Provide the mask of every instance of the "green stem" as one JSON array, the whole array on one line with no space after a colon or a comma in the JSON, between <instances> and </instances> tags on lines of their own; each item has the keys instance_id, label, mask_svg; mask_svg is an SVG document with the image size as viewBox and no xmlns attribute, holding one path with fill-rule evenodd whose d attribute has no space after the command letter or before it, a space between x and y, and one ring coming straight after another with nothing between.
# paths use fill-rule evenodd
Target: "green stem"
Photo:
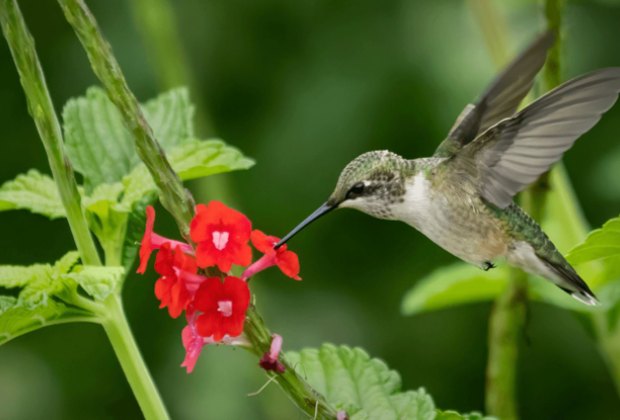
<instances>
[{"instance_id":1,"label":"green stem","mask_svg":"<svg viewBox=\"0 0 620 420\"><path fill-rule=\"evenodd\" d=\"M192 217L193 207L193 201L172 169L163 151L156 140L153 133L144 116L137 100L129 88L120 67L113 54L110 46L104 38L99 29L95 19L83 0L58 0L68 21L72 26L87 54L93 70L104 86L111 100L120 111L126 126L133 135L137 152L140 158L145 164L159 189L162 205L169 211L176 221L182 236L189 238L189 221Z\"/></svg>"},{"instance_id":2,"label":"green stem","mask_svg":"<svg viewBox=\"0 0 620 420\"><path fill-rule=\"evenodd\" d=\"M489 353L487 362L485 403L488 414L496 416L502 419L518 419L518 413L516 399L516 383L519 333L524 322L526 314L527 292L527 276L516 270L511 270L509 281L506 288L496 300L490 317L488 341Z\"/></svg>"},{"instance_id":3,"label":"green stem","mask_svg":"<svg viewBox=\"0 0 620 420\"><path fill-rule=\"evenodd\" d=\"M510 280L501 295L496 299L490 318L488 343L489 351L487 366L486 397L486 408L488 413L503 419L518 419L518 410L516 400L516 386L519 333L525 321L526 313L528 280L526 274L520 270L510 269ZM501 16L493 6L490 0L470 0L471 8L481 27L490 50L496 64L504 64L506 47L502 43L506 36ZM547 90L555 87L561 81L560 64L560 53L561 43L560 36L562 0L545 0L545 10L548 26L556 34L556 42L551 51L544 71ZM521 195L522 208L536 220L542 220L549 181L547 172L538 181Z\"/></svg>"},{"instance_id":4,"label":"green stem","mask_svg":"<svg viewBox=\"0 0 620 420\"><path fill-rule=\"evenodd\" d=\"M124 312L120 296L113 294L105 301L105 311L102 315L102 325L112 345L129 383L139 404L145 419L165 419L169 418L160 396L146 367L133 337Z\"/></svg>"},{"instance_id":5,"label":"green stem","mask_svg":"<svg viewBox=\"0 0 620 420\"><path fill-rule=\"evenodd\" d=\"M487 362L485 404L487 413L508 420L519 418L516 399L516 383L518 352L519 332L524 323L526 313L527 295L527 276L519 270L511 268L509 281L501 295L495 300L489 322L488 345L488 358ZM503 66L507 60L506 36L502 17L490 0L470 0L471 9L481 28L489 50L494 62L497 67Z\"/></svg>"},{"instance_id":6,"label":"green stem","mask_svg":"<svg viewBox=\"0 0 620 420\"><path fill-rule=\"evenodd\" d=\"M33 38L29 32L16 0L0 0L0 21L3 33L8 43L11 53L19 74L21 83L24 90L30 114L33 118L47 155L52 174L58 188L59 192L73 237L83 262L89 265L97 265L101 264L95 245L89 231L87 221L81 203L81 199L70 162L64 152L61 128L48 90L42 68L36 52Z\"/></svg>"},{"instance_id":7,"label":"green stem","mask_svg":"<svg viewBox=\"0 0 620 420\"><path fill-rule=\"evenodd\" d=\"M284 365L286 369L282 374L275 374L275 379L281 388L298 407L308 415L308 417L322 419L332 419L336 418L337 412L327 401L302 378L298 375L293 366L288 364L285 357L281 355L280 360ZM249 350L259 357L269 351L271 340L271 334L260 315L252 305L247 312L247 318L244 330L246 335L252 346Z\"/></svg>"}]
</instances>

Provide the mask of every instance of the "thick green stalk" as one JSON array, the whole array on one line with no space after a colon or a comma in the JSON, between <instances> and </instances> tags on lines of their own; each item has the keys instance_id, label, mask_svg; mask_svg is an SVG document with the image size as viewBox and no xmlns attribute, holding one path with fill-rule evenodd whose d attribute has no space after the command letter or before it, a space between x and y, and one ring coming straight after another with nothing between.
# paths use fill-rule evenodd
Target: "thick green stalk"
<instances>
[{"instance_id":1,"label":"thick green stalk","mask_svg":"<svg viewBox=\"0 0 620 420\"><path fill-rule=\"evenodd\" d=\"M516 399L517 368L519 333L525 321L527 298L527 276L521 270L511 269L509 281L501 295L495 300L489 322L488 345L488 358L487 362L485 404L487 413L508 420L519 418ZM490 0L470 0L471 9L481 28L490 53L496 66L500 68L507 62L506 36L504 28L503 19Z\"/></svg>"},{"instance_id":2,"label":"thick green stalk","mask_svg":"<svg viewBox=\"0 0 620 420\"><path fill-rule=\"evenodd\" d=\"M489 351L487 366L486 397L486 409L488 413L503 419L518 419L518 410L516 400L516 391L519 333L525 321L527 300L527 275L520 270L511 269L511 278L504 291L496 300L490 318L488 343ZM505 46L500 43L505 37L505 32L501 17L489 0L470 0L471 8L480 24L495 62L500 65L505 61ZM556 42L551 51L544 71L547 90L560 83L560 54L561 0L546 0L545 11L549 28L555 32ZM548 188L548 174L544 174L538 181L522 194L521 201L523 208L536 220L541 221L544 211L544 205Z\"/></svg>"},{"instance_id":3,"label":"thick green stalk","mask_svg":"<svg viewBox=\"0 0 620 420\"><path fill-rule=\"evenodd\" d=\"M188 238L189 232L189 221L192 217L193 207L193 201L172 169L163 151L156 140L153 133L144 116L137 100L129 88L120 67L113 54L110 46L101 33L94 17L83 0L58 0L68 21L75 31L87 54L93 70L104 86L110 99L120 111L126 126L133 135L137 152L140 158L145 164L159 189L161 203L173 216L183 236Z\"/></svg>"},{"instance_id":4,"label":"thick green stalk","mask_svg":"<svg viewBox=\"0 0 620 420\"><path fill-rule=\"evenodd\" d=\"M322 396L300 377L291 365L287 363L286 358L281 355L280 360L284 365L286 369L282 374L274 374L276 381L294 403L311 418L322 419L332 419L336 418L337 412ZM252 306L248 309L245 330L246 335L252 346L250 350L259 357L269 351L271 340L271 335L262 318L256 311L255 307Z\"/></svg>"},{"instance_id":5,"label":"thick green stalk","mask_svg":"<svg viewBox=\"0 0 620 420\"><path fill-rule=\"evenodd\" d=\"M139 404L145 418L151 420L169 419L169 417L160 396L146 367L133 337L124 312L120 296L113 293L105 302L105 310L101 317L101 323L113 347L127 379Z\"/></svg>"},{"instance_id":6,"label":"thick green stalk","mask_svg":"<svg viewBox=\"0 0 620 420\"><path fill-rule=\"evenodd\" d=\"M8 43L11 53L19 74L21 83L25 93L29 111L34 121L46 152L53 177L56 182L74 240L83 262L89 265L97 265L101 264L95 245L89 231L71 164L64 152L61 128L50 97L41 65L36 52L33 38L29 32L16 0L0 0L0 21L3 33Z\"/></svg>"}]
</instances>

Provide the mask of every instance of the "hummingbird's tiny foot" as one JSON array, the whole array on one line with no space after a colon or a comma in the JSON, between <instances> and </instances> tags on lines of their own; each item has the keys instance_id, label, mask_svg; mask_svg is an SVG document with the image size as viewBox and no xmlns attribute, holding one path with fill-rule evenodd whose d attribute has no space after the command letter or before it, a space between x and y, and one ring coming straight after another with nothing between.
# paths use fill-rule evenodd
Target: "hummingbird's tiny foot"
<instances>
[{"instance_id":1,"label":"hummingbird's tiny foot","mask_svg":"<svg viewBox=\"0 0 620 420\"><path fill-rule=\"evenodd\" d=\"M491 269L496 267L493 263L489 261L485 261L483 264L483 267L482 267L484 271L487 271Z\"/></svg>"}]
</instances>

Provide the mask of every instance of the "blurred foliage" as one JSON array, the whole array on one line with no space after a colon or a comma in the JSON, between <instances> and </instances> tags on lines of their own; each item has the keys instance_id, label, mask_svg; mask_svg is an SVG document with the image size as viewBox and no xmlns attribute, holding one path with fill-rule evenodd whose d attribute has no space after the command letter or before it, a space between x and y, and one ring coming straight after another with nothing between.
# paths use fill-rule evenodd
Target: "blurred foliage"
<instances>
[{"instance_id":1,"label":"blurred foliage","mask_svg":"<svg viewBox=\"0 0 620 420\"><path fill-rule=\"evenodd\" d=\"M371 149L389 149L410 157L430 155L466 102L474 98L493 76L493 65L465 1L303 1L265 0L253 2L171 1L198 89L189 93L207 106L217 135L256 159L257 165L249 171L225 176L236 202L260 229L284 233L327 197L341 168L356 155ZM423 276L456 260L421 235L403 224L382 222L354 212L341 211L327 217L289 244L301 256L303 283L278 281L276 273L266 273L254 287L267 322L285 338L285 348L317 347L325 341L362 347L400 372L404 389L426 388L438 406L467 411L482 410L489 303L480 303L412 317L401 317L399 307L403 294ZM0 349L0 404L2 417L14 419L49 418L138 418L140 413L101 327L86 324L55 326L15 340ZM152 279L129 277L123 294L132 328L173 418L303 418L273 383L255 397L246 396L266 382L251 355L227 348L208 348L189 377L179 367L183 353L178 332L181 324L156 309ZM521 351L519 390L523 419L608 419L620 411L620 402L602 360L586 330L571 312L532 302ZM620 106L616 106L565 155L566 166L589 223L595 227L618 214L617 164ZM57 109L70 98L81 95L95 80L85 55L55 2L20 1L35 40ZM566 78L603 66L620 65L620 1L567 0L565 57ZM0 41L0 115L2 143L0 182L5 182L33 167L48 174L46 159L30 117L6 44ZM58 259L72 243L65 221L35 217L25 212L10 212L0 216L0 264L27 264ZM113 0L90 3L138 98L147 99L159 93L158 76L126 2ZM508 24L514 53L541 29L538 2L510 0L498 4ZM192 183L197 200L215 199L214 186L207 182ZM555 242L566 225L548 233ZM575 242L559 247L565 253ZM168 233L176 228L168 219Z\"/></svg>"}]
</instances>

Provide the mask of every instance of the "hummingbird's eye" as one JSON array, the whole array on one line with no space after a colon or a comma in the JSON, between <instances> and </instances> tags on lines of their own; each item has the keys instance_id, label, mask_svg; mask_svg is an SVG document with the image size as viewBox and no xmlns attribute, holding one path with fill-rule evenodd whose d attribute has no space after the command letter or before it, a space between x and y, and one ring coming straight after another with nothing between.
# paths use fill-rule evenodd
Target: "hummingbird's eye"
<instances>
[{"instance_id":1,"label":"hummingbird's eye","mask_svg":"<svg viewBox=\"0 0 620 420\"><path fill-rule=\"evenodd\" d=\"M364 190L365 186L363 182L358 182L351 187L347 193L347 198L354 198L362 194Z\"/></svg>"}]
</instances>

